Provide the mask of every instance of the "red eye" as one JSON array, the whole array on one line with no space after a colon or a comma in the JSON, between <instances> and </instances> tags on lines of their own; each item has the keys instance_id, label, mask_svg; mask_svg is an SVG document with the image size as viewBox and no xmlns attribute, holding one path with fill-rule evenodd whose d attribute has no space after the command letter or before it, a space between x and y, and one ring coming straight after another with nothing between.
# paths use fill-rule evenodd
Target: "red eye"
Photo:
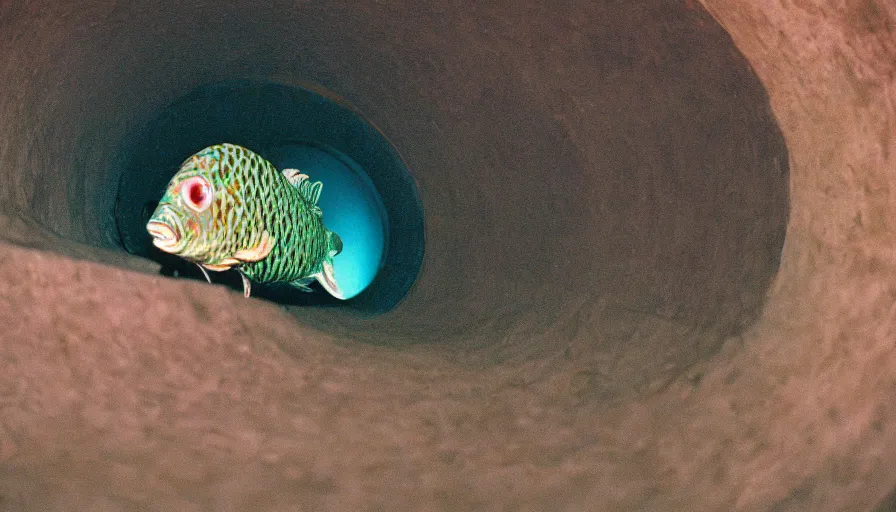
<instances>
[{"instance_id":1,"label":"red eye","mask_svg":"<svg viewBox=\"0 0 896 512\"><path fill-rule=\"evenodd\" d=\"M205 211L210 205L212 201L212 192L209 184L203 177L195 176L185 181L181 187L181 194L186 204L191 208L200 212Z\"/></svg>"},{"instance_id":2,"label":"red eye","mask_svg":"<svg viewBox=\"0 0 896 512\"><path fill-rule=\"evenodd\" d=\"M190 187L189 192L191 202L195 204L200 204L204 202L206 196L205 191L202 185L197 183L193 183Z\"/></svg>"}]
</instances>

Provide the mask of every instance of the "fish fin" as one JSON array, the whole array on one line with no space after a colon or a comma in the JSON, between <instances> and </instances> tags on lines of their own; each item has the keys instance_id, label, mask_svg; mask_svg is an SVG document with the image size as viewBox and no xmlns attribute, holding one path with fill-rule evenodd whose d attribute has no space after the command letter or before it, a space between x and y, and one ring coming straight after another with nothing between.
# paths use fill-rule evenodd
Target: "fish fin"
<instances>
[{"instance_id":1,"label":"fish fin","mask_svg":"<svg viewBox=\"0 0 896 512\"><path fill-rule=\"evenodd\" d=\"M307 181L303 181L300 187L300 193L313 205L317 206L321 192L323 187L323 183L319 181L315 182Z\"/></svg>"},{"instance_id":2,"label":"fish fin","mask_svg":"<svg viewBox=\"0 0 896 512\"><path fill-rule=\"evenodd\" d=\"M311 181L309 176L296 169L284 169L283 174L292 186L298 189L303 198L313 205L317 206L322 189L323 183L319 181L315 182ZM315 212L321 215L319 207Z\"/></svg>"},{"instance_id":3,"label":"fish fin","mask_svg":"<svg viewBox=\"0 0 896 512\"><path fill-rule=\"evenodd\" d=\"M209 284L213 284L208 273L205 268L201 265L197 263L198 268L199 268Z\"/></svg>"},{"instance_id":4,"label":"fish fin","mask_svg":"<svg viewBox=\"0 0 896 512\"><path fill-rule=\"evenodd\" d=\"M270 254L274 247L274 241L267 231L264 231L258 243L252 248L238 251L234 254L233 258L241 262L254 262L262 260Z\"/></svg>"},{"instance_id":5,"label":"fish fin","mask_svg":"<svg viewBox=\"0 0 896 512\"><path fill-rule=\"evenodd\" d=\"M298 188L303 181L311 178L297 169L284 169L282 172L291 185Z\"/></svg>"},{"instance_id":6,"label":"fish fin","mask_svg":"<svg viewBox=\"0 0 896 512\"><path fill-rule=\"evenodd\" d=\"M336 298L341 300L345 300L345 297L338 284L335 277L333 265L331 261L324 261L322 271L313 276L323 287L326 291Z\"/></svg>"},{"instance_id":7,"label":"fish fin","mask_svg":"<svg viewBox=\"0 0 896 512\"><path fill-rule=\"evenodd\" d=\"M243 288L245 298L249 298L251 295L251 282L242 270L238 268L237 270L241 277Z\"/></svg>"},{"instance_id":8,"label":"fish fin","mask_svg":"<svg viewBox=\"0 0 896 512\"><path fill-rule=\"evenodd\" d=\"M343 243L339 235L332 231L328 231L329 254L331 258L341 253L343 249Z\"/></svg>"},{"instance_id":9,"label":"fish fin","mask_svg":"<svg viewBox=\"0 0 896 512\"><path fill-rule=\"evenodd\" d=\"M306 278L299 279L291 282L290 285L301 291L306 292L314 292L309 286L315 279L314 277L308 277Z\"/></svg>"},{"instance_id":10,"label":"fish fin","mask_svg":"<svg viewBox=\"0 0 896 512\"><path fill-rule=\"evenodd\" d=\"M229 263L227 259L220 264L201 264L205 269L214 271L218 272L222 272L230 269L234 264L239 263L235 261L233 263Z\"/></svg>"}]
</instances>

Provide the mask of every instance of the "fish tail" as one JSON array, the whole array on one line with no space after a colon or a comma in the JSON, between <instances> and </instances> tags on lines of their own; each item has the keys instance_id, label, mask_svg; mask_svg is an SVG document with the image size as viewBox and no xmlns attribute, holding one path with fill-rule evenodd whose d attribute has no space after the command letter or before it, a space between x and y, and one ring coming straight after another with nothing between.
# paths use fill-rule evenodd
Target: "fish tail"
<instances>
[{"instance_id":1,"label":"fish tail","mask_svg":"<svg viewBox=\"0 0 896 512\"><path fill-rule=\"evenodd\" d=\"M342 239L334 232L327 230L327 253L325 257L320 271L312 276L320 283L329 294L341 300L345 300L345 296L342 291L336 278L336 270L333 266L333 258L342 251Z\"/></svg>"},{"instance_id":2,"label":"fish tail","mask_svg":"<svg viewBox=\"0 0 896 512\"><path fill-rule=\"evenodd\" d=\"M344 300L345 297L338 283L335 273L335 269L333 263L333 258L341 252L343 248L343 243L340 237L334 232L327 230L327 236L328 250L322 266L321 271L314 275L314 276L327 292L338 299Z\"/></svg>"}]
</instances>

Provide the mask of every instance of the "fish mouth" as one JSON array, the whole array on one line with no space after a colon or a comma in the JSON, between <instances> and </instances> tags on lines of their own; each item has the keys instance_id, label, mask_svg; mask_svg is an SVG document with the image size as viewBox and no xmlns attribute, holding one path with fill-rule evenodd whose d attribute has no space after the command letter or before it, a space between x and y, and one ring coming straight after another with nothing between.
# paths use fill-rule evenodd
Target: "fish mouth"
<instances>
[{"instance_id":1,"label":"fish mouth","mask_svg":"<svg viewBox=\"0 0 896 512\"><path fill-rule=\"evenodd\" d=\"M148 222L146 228L153 239L153 244L158 248L166 252L175 252L175 249L181 239L176 230L171 228L168 224L153 220Z\"/></svg>"}]
</instances>

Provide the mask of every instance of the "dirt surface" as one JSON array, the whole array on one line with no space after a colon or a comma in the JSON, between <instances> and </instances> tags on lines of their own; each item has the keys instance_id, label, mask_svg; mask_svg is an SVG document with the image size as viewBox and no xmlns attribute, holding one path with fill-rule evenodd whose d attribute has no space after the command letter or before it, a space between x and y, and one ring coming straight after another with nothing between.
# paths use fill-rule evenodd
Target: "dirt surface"
<instances>
[{"instance_id":1,"label":"dirt surface","mask_svg":"<svg viewBox=\"0 0 896 512\"><path fill-rule=\"evenodd\" d=\"M507 3L476 7L392 1L361 5L336 1L258 5L144 2L140 6L95 2L78 5L0 2L0 237L0 415L0 510L873 510L891 503L896 481L896 164L896 9L891 2L706 2ZM217 286L159 276L157 265L119 250L112 216L124 140L164 106L202 83L249 76L291 83L313 81L347 98L389 136L418 182L426 214L426 256L417 285L394 311L370 319L350 309L285 308Z\"/></svg>"}]
</instances>

